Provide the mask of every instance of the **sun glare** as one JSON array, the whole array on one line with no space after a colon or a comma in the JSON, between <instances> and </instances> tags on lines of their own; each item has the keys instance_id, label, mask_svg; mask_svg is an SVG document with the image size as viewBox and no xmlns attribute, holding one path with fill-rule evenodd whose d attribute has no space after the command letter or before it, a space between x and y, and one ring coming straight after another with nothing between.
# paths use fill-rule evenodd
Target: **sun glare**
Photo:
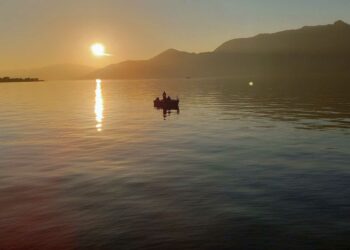
<instances>
[{"instance_id":1,"label":"sun glare","mask_svg":"<svg viewBox=\"0 0 350 250\"><path fill-rule=\"evenodd\" d=\"M94 56L101 57L106 55L105 51L105 47L104 45L99 43L94 43L96 44L91 45L91 51Z\"/></svg>"}]
</instances>

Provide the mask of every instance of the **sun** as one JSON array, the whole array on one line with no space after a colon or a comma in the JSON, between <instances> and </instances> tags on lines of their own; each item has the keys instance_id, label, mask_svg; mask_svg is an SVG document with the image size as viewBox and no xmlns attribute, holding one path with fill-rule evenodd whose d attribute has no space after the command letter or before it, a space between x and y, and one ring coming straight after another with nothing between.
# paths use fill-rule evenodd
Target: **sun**
<instances>
[{"instance_id":1,"label":"sun","mask_svg":"<svg viewBox=\"0 0 350 250\"><path fill-rule=\"evenodd\" d=\"M105 50L105 46L103 44L99 43L94 43L96 44L91 45L90 49L91 49L92 54L97 57L101 57L106 55Z\"/></svg>"}]
</instances>

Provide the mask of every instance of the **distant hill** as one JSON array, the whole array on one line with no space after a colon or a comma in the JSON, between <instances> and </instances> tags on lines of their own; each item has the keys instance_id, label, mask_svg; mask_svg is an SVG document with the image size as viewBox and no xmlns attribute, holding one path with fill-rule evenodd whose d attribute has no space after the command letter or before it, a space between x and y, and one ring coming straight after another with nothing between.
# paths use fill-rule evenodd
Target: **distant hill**
<instances>
[{"instance_id":1,"label":"distant hill","mask_svg":"<svg viewBox=\"0 0 350 250\"><path fill-rule=\"evenodd\" d=\"M53 65L45 67L32 69L15 70L7 71L0 71L0 76L21 77L34 77L46 80L63 80L80 79L90 73L96 70L96 68L91 67L83 65L71 64L59 64L57 65Z\"/></svg>"},{"instance_id":2,"label":"distant hill","mask_svg":"<svg viewBox=\"0 0 350 250\"><path fill-rule=\"evenodd\" d=\"M137 78L168 78L177 77L180 75L186 76L187 74L192 73L191 64L194 63L197 58L196 54L178 51L173 49L170 49L149 60L127 61L117 64L113 64L89 74L87 78L105 78L114 79Z\"/></svg>"},{"instance_id":3,"label":"distant hill","mask_svg":"<svg viewBox=\"0 0 350 250\"><path fill-rule=\"evenodd\" d=\"M273 75L328 75L333 74L350 75L348 68L350 64L350 26L342 21L338 21L333 24L318 26L308 26L295 30L291 30L270 34L261 34L251 38L235 39L224 43L212 52L194 54L170 49L149 60L129 61L111 65L88 74L85 78L122 79L156 78L214 77L244 76L255 77Z\"/></svg>"},{"instance_id":4,"label":"distant hill","mask_svg":"<svg viewBox=\"0 0 350 250\"><path fill-rule=\"evenodd\" d=\"M217 48L214 52L229 53L239 53L262 54L279 54L283 53L288 54L342 54L344 53L349 54L350 50L350 25L349 25L342 21L338 21L333 24L318 26L306 26L300 29L284 31L271 34L261 34L251 38L236 39L226 42Z\"/></svg>"}]
</instances>

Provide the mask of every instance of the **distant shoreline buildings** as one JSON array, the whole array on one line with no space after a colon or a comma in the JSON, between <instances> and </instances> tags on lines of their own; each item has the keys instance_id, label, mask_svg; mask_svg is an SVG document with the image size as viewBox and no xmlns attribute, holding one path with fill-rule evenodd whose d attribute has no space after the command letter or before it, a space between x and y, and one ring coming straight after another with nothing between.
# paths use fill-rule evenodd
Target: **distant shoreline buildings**
<instances>
[{"instance_id":1,"label":"distant shoreline buildings","mask_svg":"<svg viewBox=\"0 0 350 250\"><path fill-rule=\"evenodd\" d=\"M30 77L24 78L17 78L3 77L1 78L0 76L0 82L35 82L44 81L37 78L28 78Z\"/></svg>"}]
</instances>

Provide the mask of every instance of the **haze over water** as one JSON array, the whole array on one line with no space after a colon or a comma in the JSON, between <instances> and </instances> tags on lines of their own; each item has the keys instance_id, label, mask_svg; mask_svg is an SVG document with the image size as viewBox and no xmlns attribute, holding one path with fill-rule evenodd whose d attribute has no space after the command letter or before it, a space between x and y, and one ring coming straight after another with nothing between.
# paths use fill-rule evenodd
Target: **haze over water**
<instances>
[{"instance_id":1,"label":"haze over water","mask_svg":"<svg viewBox=\"0 0 350 250\"><path fill-rule=\"evenodd\" d=\"M31 249L219 249L286 249L286 241L290 249L349 249L350 217L349 163L350 159L350 100L348 96L323 94L299 95L258 90L259 80L250 87L248 79L238 88L235 80L205 79L183 80L83 81L0 84L0 250L14 247ZM180 98L180 111L167 114L153 108L152 100L164 91L172 96Z\"/></svg>"}]
</instances>

